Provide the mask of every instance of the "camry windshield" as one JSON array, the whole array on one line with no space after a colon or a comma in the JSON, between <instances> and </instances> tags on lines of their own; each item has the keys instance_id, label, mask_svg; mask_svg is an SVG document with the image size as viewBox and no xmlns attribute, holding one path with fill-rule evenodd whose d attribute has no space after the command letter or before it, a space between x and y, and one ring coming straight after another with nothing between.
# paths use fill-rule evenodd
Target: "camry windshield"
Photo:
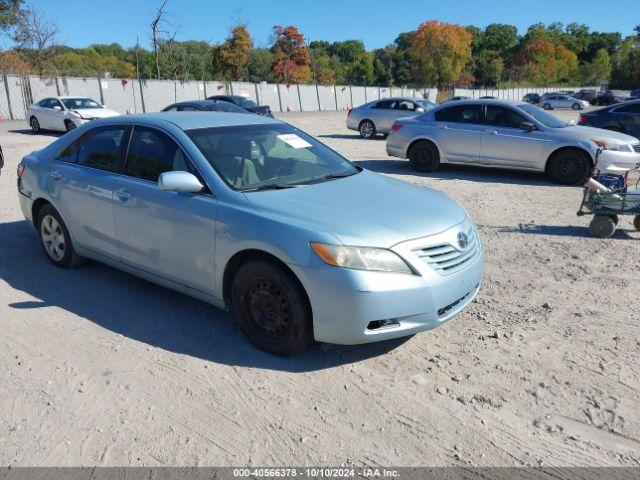
<instances>
[{"instance_id":1,"label":"camry windshield","mask_svg":"<svg viewBox=\"0 0 640 480\"><path fill-rule=\"evenodd\" d=\"M561 128L569 126L567 123L560 120L551 114L548 113L544 110L537 106L529 104L523 104L518 106L519 108L527 113L533 117L539 122L548 127L553 128Z\"/></svg>"},{"instance_id":2,"label":"camry windshield","mask_svg":"<svg viewBox=\"0 0 640 480\"><path fill-rule=\"evenodd\" d=\"M288 188L322 182L357 174L361 169L310 136L290 125L268 124L266 125L249 125L188 130L187 134L224 181L235 190L248 191Z\"/></svg>"},{"instance_id":3,"label":"camry windshield","mask_svg":"<svg viewBox=\"0 0 640 480\"><path fill-rule=\"evenodd\" d=\"M103 106L97 102L89 98L66 98L61 100L67 109L71 110L78 109L103 108Z\"/></svg>"}]
</instances>

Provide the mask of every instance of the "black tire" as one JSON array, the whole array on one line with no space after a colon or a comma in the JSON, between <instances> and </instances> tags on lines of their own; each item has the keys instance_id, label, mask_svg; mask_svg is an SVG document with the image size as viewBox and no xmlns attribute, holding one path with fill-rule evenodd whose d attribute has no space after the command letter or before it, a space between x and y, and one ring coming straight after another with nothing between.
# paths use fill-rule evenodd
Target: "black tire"
<instances>
[{"instance_id":1,"label":"black tire","mask_svg":"<svg viewBox=\"0 0 640 480\"><path fill-rule=\"evenodd\" d=\"M551 110L551 105L548 103L546 103L543 105L543 109L546 110Z\"/></svg>"},{"instance_id":2,"label":"black tire","mask_svg":"<svg viewBox=\"0 0 640 480\"><path fill-rule=\"evenodd\" d=\"M599 238L610 238L614 234L616 229L616 225L614 219L609 216L605 215L595 215L590 223L590 231L593 236Z\"/></svg>"},{"instance_id":3,"label":"black tire","mask_svg":"<svg viewBox=\"0 0 640 480\"><path fill-rule=\"evenodd\" d=\"M275 355L288 356L302 352L314 343L312 315L308 300L302 287L291 274L278 265L263 261L251 261L240 267L233 280L231 295L232 306L235 318L250 341L259 348Z\"/></svg>"},{"instance_id":4,"label":"black tire","mask_svg":"<svg viewBox=\"0 0 640 480\"><path fill-rule=\"evenodd\" d=\"M432 172L436 170L440 163L438 148L432 142L426 141L420 141L411 146L408 156L409 158L411 167L417 171L422 172Z\"/></svg>"},{"instance_id":5,"label":"black tire","mask_svg":"<svg viewBox=\"0 0 640 480\"><path fill-rule=\"evenodd\" d=\"M365 119L360 122L358 129L361 136L366 139L374 138L377 134L377 130L375 125L372 120Z\"/></svg>"},{"instance_id":6,"label":"black tire","mask_svg":"<svg viewBox=\"0 0 640 480\"><path fill-rule=\"evenodd\" d=\"M67 228L64 222L58 213L52 205L48 204L42 207L38 212L37 225L37 229L40 242L49 260L55 265L62 268L70 268L82 263L83 258L77 255L74 248ZM52 251L51 244L55 243L57 239L58 250L61 254L57 257ZM49 219L55 220L53 229ZM48 231L49 237L46 236Z\"/></svg>"},{"instance_id":7,"label":"black tire","mask_svg":"<svg viewBox=\"0 0 640 480\"><path fill-rule=\"evenodd\" d=\"M580 110L581 108L580 104L576 103L575 102L572 106L572 109L575 110Z\"/></svg>"},{"instance_id":8,"label":"black tire","mask_svg":"<svg viewBox=\"0 0 640 480\"><path fill-rule=\"evenodd\" d=\"M592 163L590 158L587 153L577 150L570 149L558 152L549 160L548 169L548 174L555 182L566 185L580 185L584 183L589 175L592 167Z\"/></svg>"},{"instance_id":9,"label":"black tire","mask_svg":"<svg viewBox=\"0 0 640 480\"><path fill-rule=\"evenodd\" d=\"M34 134L35 133L36 134L41 132L41 128L39 122L35 116L32 116L29 123Z\"/></svg>"},{"instance_id":10,"label":"black tire","mask_svg":"<svg viewBox=\"0 0 640 480\"><path fill-rule=\"evenodd\" d=\"M74 122L70 120L65 120L65 125L67 133L68 132L76 128L76 126Z\"/></svg>"},{"instance_id":11,"label":"black tire","mask_svg":"<svg viewBox=\"0 0 640 480\"><path fill-rule=\"evenodd\" d=\"M633 222L634 228L638 231L640 231L640 215L636 215L634 218Z\"/></svg>"}]
</instances>

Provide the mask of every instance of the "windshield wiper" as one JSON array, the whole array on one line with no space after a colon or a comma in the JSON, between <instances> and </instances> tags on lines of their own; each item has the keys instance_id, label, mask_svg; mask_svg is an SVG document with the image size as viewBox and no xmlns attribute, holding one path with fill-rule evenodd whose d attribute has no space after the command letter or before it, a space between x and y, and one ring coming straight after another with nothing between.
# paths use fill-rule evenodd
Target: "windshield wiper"
<instances>
[{"instance_id":1,"label":"windshield wiper","mask_svg":"<svg viewBox=\"0 0 640 480\"><path fill-rule=\"evenodd\" d=\"M349 177L354 175L362 171L362 168L358 166L355 171L344 173L339 174L335 173L327 174L321 177L304 182L299 183L301 184L305 184L318 183L331 180Z\"/></svg>"},{"instance_id":2,"label":"windshield wiper","mask_svg":"<svg viewBox=\"0 0 640 480\"><path fill-rule=\"evenodd\" d=\"M278 190L292 188L294 188L298 185L290 184L280 184L273 183L269 184L265 184L261 185L255 187L242 190L242 192L262 191L267 190Z\"/></svg>"}]
</instances>

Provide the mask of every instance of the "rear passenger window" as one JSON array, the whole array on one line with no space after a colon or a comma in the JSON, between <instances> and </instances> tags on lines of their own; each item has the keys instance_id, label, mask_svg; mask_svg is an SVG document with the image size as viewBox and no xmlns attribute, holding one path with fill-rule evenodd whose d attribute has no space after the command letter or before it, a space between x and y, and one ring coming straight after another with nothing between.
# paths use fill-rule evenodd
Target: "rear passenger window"
<instances>
[{"instance_id":1,"label":"rear passenger window","mask_svg":"<svg viewBox=\"0 0 640 480\"><path fill-rule=\"evenodd\" d=\"M75 163L77 159L79 149L80 141L76 140L66 147L55 159L55 160L67 162L71 163Z\"/></svg>"},{"instance_id":2,"label":"rear passenger window","mask_svg":"<svg viewBox=\"0 0 640 480\"><path fill-rule=\"evenodd\" d=\"M621 107L615 109L614 112L627 113L632 113L636 114L640 113L640 103L634 103L636 104L632 104Z\"/></svg>"},{"instance_id":3,"label":"rear passenger window","mask_svg":"<svg viewBox=\"0 0 640 480\"><path fill-rule=\"evenodd\" d=\"M80 139L77 163L89 167L114 172L120 171L119 157L120 151L127 127L123 126L110 126L97 128L89 132Z\"/></svg>"},{"instance_id":4,"label":"rear passenger window","mask_svg":"<svg viewBox=\"0 0 640 480\"><path fill-rule=\"evenodd\" d=\"M394 100L382 100L373 106L372 108L381 109L393 109L396 103Z\"/></svg>"},{"instance_id":5,"label":"rear passenger window","mask_svg":"<svg viewBox=\"0 0 640 480\"><path fill-rule=\"evenodd\" d=\"M482 107L479 105L457 105L440 110L435 113L435 121L462 123L474 123L478 124L481 123L482 111Z\"/></svg>"},{"instance_id":6,"label":"rear passenger window","mask_svg":"<svg viewBox=\"0 0 640 480\"><path fill-rule=\"evenodd\" d=\"M137 178L157 182L160 174L171 171L191 171L183 152L171 138L164 133L154 129L145 127L135 127L130 142L126 169L128 174Z\"/></svg>"}]
</instances>

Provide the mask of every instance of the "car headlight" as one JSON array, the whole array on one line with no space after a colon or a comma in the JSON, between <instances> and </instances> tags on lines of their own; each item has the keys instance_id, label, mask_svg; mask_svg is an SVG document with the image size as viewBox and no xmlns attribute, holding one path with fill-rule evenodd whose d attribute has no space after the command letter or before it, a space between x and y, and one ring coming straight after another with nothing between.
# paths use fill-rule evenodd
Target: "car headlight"
<instances>
[{"instance_id":1,"label":"car headlight","mask_svg":"<svg viewBox=\"0 0 640 480\"><path fill-rule=\"evenodd\" d=\"M604 150L616 151L621 152L634 152L633 148L630 144L604 139L599 138L595 138L591 140L593 140L598 146Z\"/></svg>"},{"instance_id":2,"label":"car headlight","mask_svg":"<svg viewBox=\"0 0 640 480\"><path fill-rule=\"evenodd\" d=\"M390 250L382 248L363 247L336 245L324 244L312 242L310 245L317 255L325 262L330 265L346 268L364 270L403 273L412 274L413 272L400 256Z\"/></svg>"}]
</instances>

